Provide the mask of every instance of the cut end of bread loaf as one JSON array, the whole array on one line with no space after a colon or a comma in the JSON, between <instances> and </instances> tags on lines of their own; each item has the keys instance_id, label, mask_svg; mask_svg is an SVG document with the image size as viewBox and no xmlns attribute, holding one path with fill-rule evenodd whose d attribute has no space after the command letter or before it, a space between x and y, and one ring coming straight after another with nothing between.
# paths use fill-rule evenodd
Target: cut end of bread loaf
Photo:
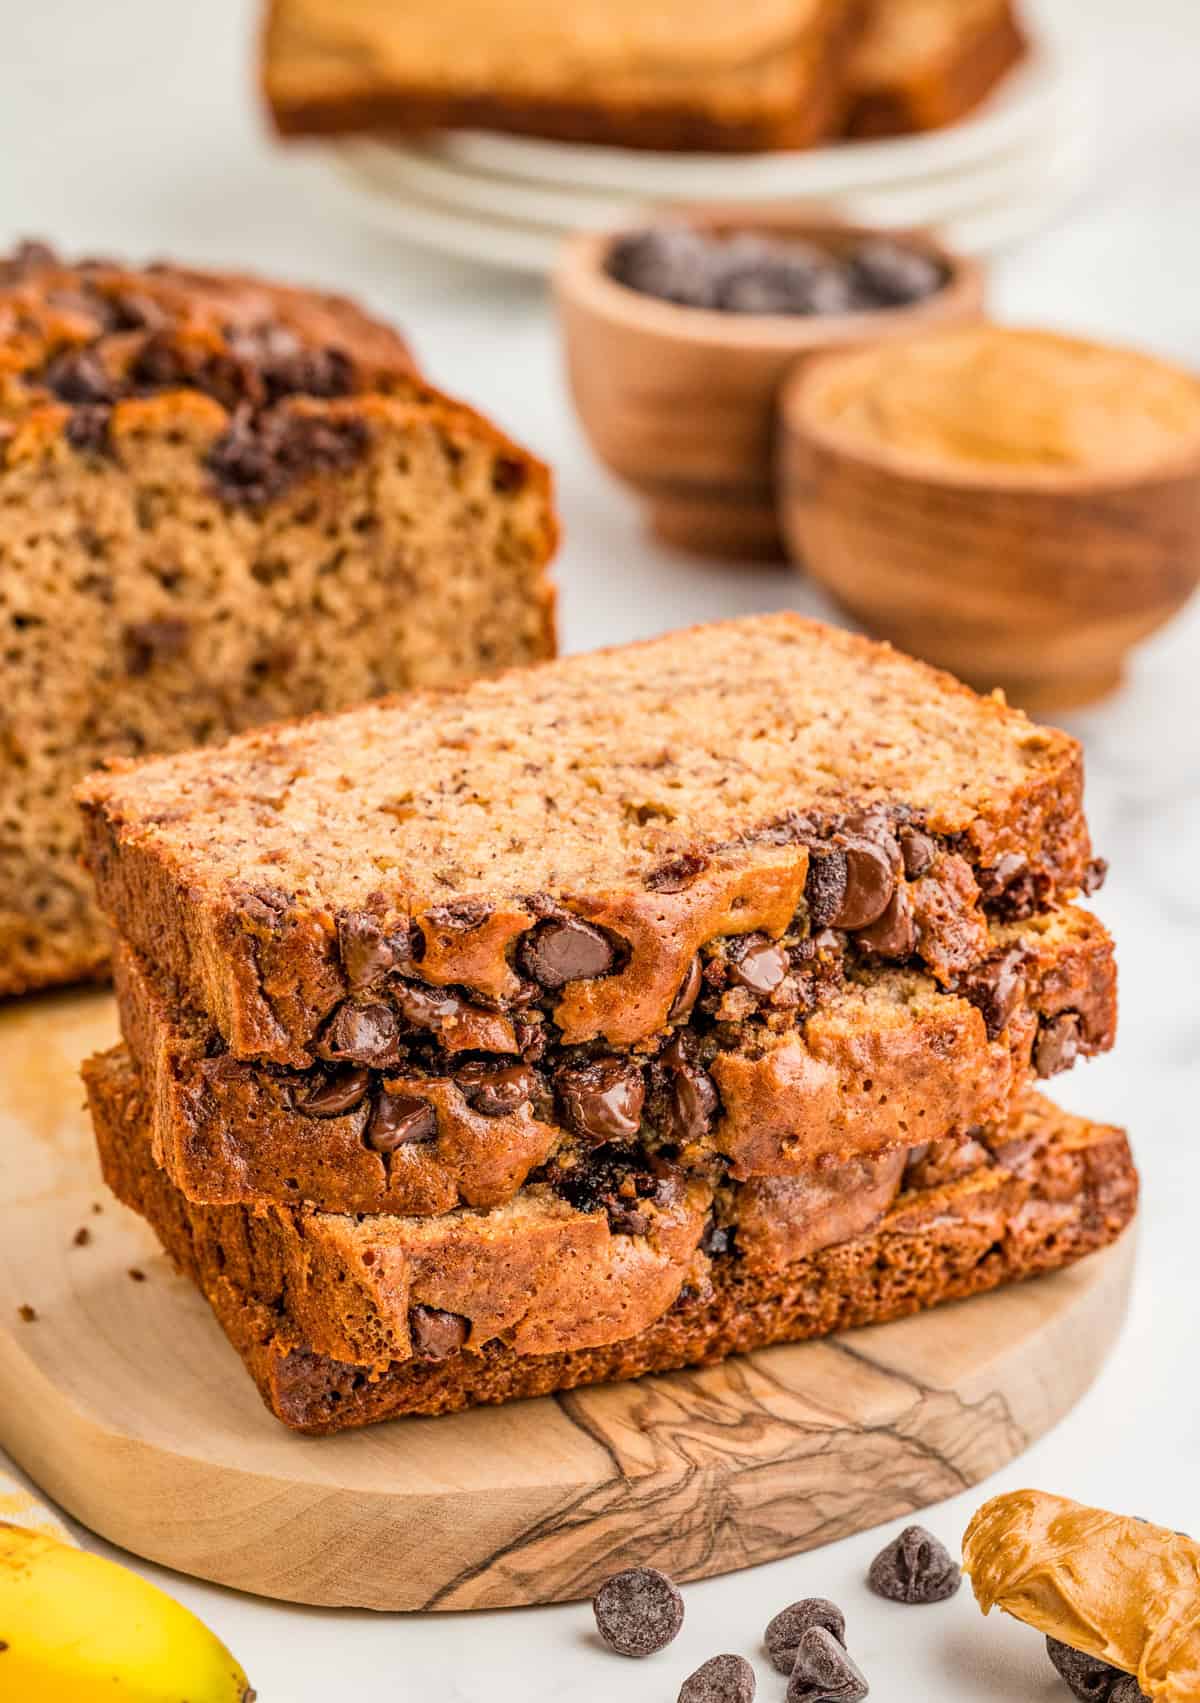
<instances>
[{"instance_id":1,"label":"cut end of bread loaf","mask_svg":"<svg viewBox=\"0 0 1200 1703\"><path fill-rule=\"evenodd\" d=\"M547 470L467 408L440 396L416 375L403 340L344 301L250 280L159 267L135 273L99 261L72 268L35 244L0 266L0 624L5 630L6 703L0 714L0 836L11 853L0 868L0 995L104 971L108 943L82 868L71 786L103 759L210 743L256 723L348 704L412 685L439 685L554 653L554 592L545 570L557 538Z\"/></svg>"}]
</instances>

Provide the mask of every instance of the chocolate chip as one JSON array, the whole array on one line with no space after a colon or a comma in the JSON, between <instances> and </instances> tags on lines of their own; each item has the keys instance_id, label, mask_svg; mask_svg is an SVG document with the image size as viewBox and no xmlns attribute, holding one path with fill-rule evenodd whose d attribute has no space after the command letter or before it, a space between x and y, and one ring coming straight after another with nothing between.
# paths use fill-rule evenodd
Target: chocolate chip
<instances>
[{"instance_id":1,"label":"chocolate chip","mask_svg":"<svg viewBox=\"0 0 1200 1703\"><path fill-rule=\"evenodd\" d=\"M103 454L111 448L109 433L111 421L111 408L101 405L74 406L64 430L65 439L71 447L82 453Z\"/></svg>"},{"instance_id":2,"label":"chocolate chip","mask_svg":"<svg viewBox=\"0 0 1200 1703\"><path fill-rule=\"evenodd\" d=\"M911 902L906 887L901 883L896 888L882 914L872 923L856 932L855 941L865 950L893 960L905 960L916 950L917 935Z\"/></svg>"},{"instance_id":3,"label":"chocolate chip","mask_svg":"<svg viewBox=\"0 0 1200 1703\"><path fill-rule=\"evenodd\" d=\"M258 507L280 496L297 480L324 470L348 468L363 456L370 438L366 424L358 418L333 419L286 410L257 415L247 408L239 409L225 434L212 446L207 459L219 500L231 507Z\"/></svg>"},{"instance_id":4,"label":"chocolate chip","mask_svg":"<svg viewBox=\"0 0 1200 1703\"><path fill-rule=\"evenodd\" d=\"M937 259L917 249L885 237L865 239L855 250L851 262L852 274L866 297L879 307L896 307L909 305L927 298L942 288L946 280L945 268Z\"/></svg>"},{"instance_id":5,"label":"chocolate chip","mask_svg":"<svg viewBox=\"0 0 1200 1703\"><path fill-rule=\"evenodd\" d=\"M555 1083L564 1122L574 1132L599 1143L630 1140L638 1134L645 1097L645 1085L641 1070L627 1059L605 1055L582 1064L565 1067L558 1072Z\"/></svg>"},{"instance_id":6,"label":"chocolate chip","mask_svg":"<svg viewBox=\"0 0 1200 1703\"><path fill-rule=\"evenodd\" d=\"M869 1687L863 1674L835 1636L822 1625L813 1625L801 1634L797 1648L796 1659L786 1694L787 1703L859 1703L868 1695Z\"/></svg>"},{"instance_id":7,"label":"chocolate chip","mask_svg":"<svg viewBox=\"0 0 1200 1703\"><path fill-rule=\"evenodd\" d=\"M441 1360L463 1348L469 1333L469 1321L456 1313L415 1304L409 1311L408 1320L414 1353L420 1358L428 1360Z\"/></svg>"},{"instance_id":8,"label":"chocolate chip","mask_svg":"<svg viewBox=\"0 0 1200 1703\"><path fill-rule=\"evenodd\" d=\"M336 923L339 954L346 977L352 989L372 986L398 966L414 962L419 955L416 945L420 933L408 922L395 923L386 931L378 919L364 911L341 912Z\"/></svg>"},{"instance_id":9,"label":"chocolate chip","mask_svg":"<svg viewBox=\"0 0 1200 1703\"><path fill-rule=\"evenodd\" d=\"M600 929L577 918L551 918L540 923L524 937L520 944L519 957L525 973L547 990L557 990L572 981L592 979L608 974L615 964L615 952L608 939Z\"/></svg>"},{"instance_id":10,"label":"chocolate chip","mask_svg":"<svg viewBox=\"0 0 1200 1703\"><path fill-rule=\"evenodd\" d=\"M1111 1703L1115 1688L1119 1682L1128 1679L1134 1688L1132 1693L1120 1699L1118 1703L1134 1703L1141 1694L1135 1681L1118 1669L1100 1659L1080 1651L1047 1635L1046 1648L1050 1661L1075 1697L1082 1703Z\"/></svg>"},{"instance_id":11,"label":"chocolate chip","mask_svg":"<svg viewBox=\"0 0 1200 1703\"><path fill-rule=\"evenodd\" d=\"M455 1080L472 1108L485 1117L499 1117L516 1111L533 1097L536 1085L534 1073L523 1066L499 1067L469 1061L458 1068Z\"/></svg>"},{"instance_id":12,"label":"chocolate chip","mask_svg":"<svg viewBox=\"0 0 1200 1703\"><path fill-rule=\"evenodd\" d=\"M805 896L811 930L815 933L831 926L842 907L846 893L848 876L847 861L844 851L832 850L811 853L806 879Z\"/></svg>"},{"instance_id":13,"label":"chocolate chip","mask_svg":"<svg viewBox=\"0 0 1200 1703\"><path fill-rule=\"evenodd\" d=\"M700 1250L711 1259L725 1256L733 1251L736 1233L736 1226L719 1225L714 1216L710 1214L700 1240Z\"/></svg>"},{"instance_id":14,"label":"chocolate chip","mask_svg":"<svg viewBox=\"0 0 1200 1703\"><path fill-rule=\"evenodd\" d=\"M191 635L190 623L180 618L164 617L126 625L122 632L125 674L132 679L146 675L156 663L176 660L187 650Z\"/></svg>"},{"instance_id":15,"label":"chocolate chip","mask_svg":"<svg viewBox=\"0 0 1200 1703\"><path fill-rule=\"evenodd\" d=\"M339 1116L355 1109L363 1100L368 1090L370 1078L367 1069L359 1067L349 1067L342 1070L321 1074L291 1091L294 1108L305 1115L323 1118Z\"/></svg>"},{"instance_id":16,"label":"chocolate chip","mask_svg":"<svg viewBox=\"0 0 1200 1703\"><path fill-rule=\"evenodd\" d=\"M461 995L448 990L408 981L396 981L392 990L396 1005L406 1022L417 1028L435 1030L448 1021L459 1020L473 1008Z\"/></svg>"},{"instance_id":17,"label":"chocolate chip","mask_svg":"<svg viewBox=\"0 0 1200 1703\"><path fill-rule=\"evenodd\" d=\"M994 1039L1005 1029L1025 991L1024 970L1027 954L1023 947L1017 946L992 954L960 980L960 991L983 1015L989 1039Z\"/></svg>"},{"instance_id":18,"label":"chocolate chip","mask_svg":"<svg viewBox=\"0 0 1200 1703\"><path fill-rule=\"evenodd\" d=\"M617 239L609 252L606 269L611 277L631 289L682 305L715 308L718 282L708 240L700 233L684 225L664 226L630 233Z\"/></svg>"},{"instance_id":19,"label":"chocolate chip","mask_svg":"<svg viewBox=\"0 0 1200 1703\"><path fill-rule=\"evenodd\" d=\"M905 875L912 881L928 873L937 856L936 842L929 836L912 828L901 829L899 837Z\"/></svg>"},{"instance_id":20,"label":"chocolate chip","mask_svg":"<svg viewBox=\"0 0 1200 1703\"><path fill-rule=\"evenodd\" d=\"M1100 858L1093 858L1086 867L1081 882L1081 890L1083 894L1090 896L1101 889L1108 874L1108 863L1106 859Z\"/></svg>"},{"instance_id":21,"label":"chocolate chip","mask_svg":"<svg viewBox=\"0 0 1200 1703\"><path fill-rule=\"evenodd\" d=\"M435 1109L430 1102L409 1094L396 1094L383 1090L379 1095L365 1132L366 1144L376 1152L391 1153L403 1146L431 1143L437 1136L437 1118Z\"/></svg>"},{"instance_id":22,"label":"chocolate chip","mask_svg":"<svg viewBox=\"0 0 1200 1703\"><path fill-rule=\"evenodd\" d=\"M701 989L703 977L701 961L698 954L692 958L681 984L670 1006L667 1019L668 1023L682 1022L689 1016Z\"/></svg>"},{"instance_id":23,"label":"chocolate chip","mask_svg":"<svg viewBox=\"0 0 1200 1703\"><path fill-rule=\"evenodd\" d=\"M756 1689L756 1682L753 1669L748 1661L736 1654L720 1654L706 1661L685 1680L679 1691L677 1703L753 1703Z\"/></svg>"},{"instance_id":24,"label":"chocolate chip","mask_svg":"<svg viewBox=\"0 0 1200 1703\"><path fill-rule=\"evenodd\" d=\"M694 881L708 866L708 859L697 853L684 853L660 865L645 875L644 884L649 890L670 894L682 891Z\"/></svg>"},{"instance_id":25,"label":"chocolate chip","mask_svg":"<svg viewBox=\"0 0 1200 1703\"><path fill-rule=\"evenodd\" d=\"M868 1584L875 1593L889 1600L911 1604L925 1604L946 1600L957 1592L961 1583L961 1569L941 1542L923 1527L913 1524L905 1529L874 1558L868 1573Z\"/></svg>"},{"instance_id":26,"label":"chocolate chip","mask_svg":"<svg viewBox=\"0 0 1200 1703\"><path fill-rule=\"evenodd\" d=\"M768 1623L764 1635L764 1643L773 1665L781 1674L790 1675L795 1668L797 1652L802 1635L813 1626L823 1627L840 1645L845 1646L845 1620L842 1611L828 1599L812 1598L798 1601L783 1609Z\"/></svg>"},{"instance_id":27,"label":"chocolate chip","mask_svg":"<svg viewBox=\"0 0 1200 1703\"><path fill-rule=\"evenodd\" d=\"M988 902L999 900L1010 887L1024 878L1028 871L1027 860L1023 854L1009 853L1001 856L994 865L976 870L976 877L983 899Z\"/></svg>"},{"instance_id":28,"label":"chocolate chip","mask_svg":"<svg viewBox=\"0 0 1200 1703\"><path fill-rule=\"evenodd\" d=\"M610 1232L614 1234L647 1235L651 1227L651 1219L645 1212L620 1200L610 1202L606 1208Z\"/></svg>"},{"instance_id":29,"label":"chocolate chip","mask_svg":"<svg viewBox=\"0 0 1200 1703\"><path fill-rule=\"evenodd\" d=\"M379 1001L364 1002L346 1001L334 1014L327 1025L318 1048L321 1057L333 1060L348 1060L362 1064L379 1066L395 1062L398 1056L399 1021L392 1006Z\"/></svg>"},{"instance_id":30,"label":"chocolate chip","mask_svg":"<svg viewBox=\"0 0 1200 1703\"><path fill-rule=\"evenodd\" d=\"M465 933L477 929L492 915L493 907L488 901L476 898L464 898L431 908L425 914L427 921L441 931L452 933Z\"/></svg>"},{"instance_id":31,"label":"chocolate chip","mask_svg":"<svg viewBox=\"0 0 1200 1703\"><path fill-rule=\"evenodd\" d=\"M669 1090L665 1133L668 1140L683 1145L701 1140L706 1134L719 1106L719 1097L714 1080L704 1069L693 1061L681 1043L680 1035L661 1052L660 1063L668 1072Z\"/></svg>"},{"instance_id":32,"label":"chocolate chip","mask_svg":"<svg viewBox=\"0 0 1200 1703\"><path fill-rule=\"evenodd\" d=\"M785 978L789 966L785 949L762 934L752 934L734 942L729 953L730 977L733 982L755 994L764 996L775 990Z\"/></svg>"},{"instance_id":33,"label":"chocolate chip","mask_svg":"<svg viewBox=\"0 0 1200 1703\"><path fill-rule=\"evenodd\" d=\"M612 1575L600 1586L593 1599L593 1609L598 1630L605 1643L618 1654L637 1658L648 1656L666 1647L680 1632L684 1616L683 1600L674 1583L661 1571L648 1567L633 1567Z\"/></svg>"},{"instance_id":34,"label":"chocolate chip","mask_svg":"<svg viewBox=\"0 0 1200 1703\"><path fill-rule=\"evenodd\" d=\"M1040 1029L1034 1049L1034 1067L1039 1078L1048 1078L1071 1067L1076 1061L1080 1050L1081 1020L1077 1013L1065 1012L1046 1023Z\"/></svg>"},{"instance_id":35,"label":"chocolate chip","mask_svg":"<svg viewBox=\"0 0 1200 1703\"><path fill-rule=\"evenodd\" d=\"M843 849L846 865L846 885L840 906L831 921L835 928L851 931L862 929L882 916L894 893L898 860L890 856L888 844L862 838L850 841Z\"/></svg>"},{"instance_id":36,"label":"chocolate chip","mask_svg":"<svg viewBox=\"0 0 1200 1703\"><path fill-rule=\"evenodd\" d=\"M111 404L118 399L121 387L108 371L94 348L64 350L47 363L40 376L40 381L58 400L71 404Z\"/></svg>"}]
</instances>

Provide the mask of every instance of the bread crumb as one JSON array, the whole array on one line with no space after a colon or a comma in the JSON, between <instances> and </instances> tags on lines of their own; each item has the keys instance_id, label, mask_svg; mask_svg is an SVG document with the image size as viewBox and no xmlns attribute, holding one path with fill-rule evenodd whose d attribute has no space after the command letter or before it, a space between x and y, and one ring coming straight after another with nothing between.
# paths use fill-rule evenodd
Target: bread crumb
<instances>
[{"instance_id":1,"label":"bread crumb","mask_svg":"<svg viewBox=\"0 0 1200 1703\"><path fill-rule=\"evenodd\" d=\"M91 1231L86 1227L80 1227L75 1233L73 1240L73 1245L77 1247L82 1247L88 1244L91 1240Z\"/></svg>"},{"instance_id":2,"label":"bread crumb","mask_svg":"<svg viewBox=\"0 0 1200 1703\"><path fill-rule=\"evenodd\" d=\"M36 1310L30 1304L21 1304L18 1309L19 1316L24 1322L29 1323L36 1322L38 1317Z\"/></svg>"},{"instance_id":3,"label":"bread crumb","mask_svg":"<svg viewBox=\"0 0 1200 1703\"><path fill-rule=\"evenodd\" d=\"M146 1275L140 1268L129 1268L128 1274L131 1279L136 1282L142 1282L146 1281Z\"/></svg>"}]
</instances>

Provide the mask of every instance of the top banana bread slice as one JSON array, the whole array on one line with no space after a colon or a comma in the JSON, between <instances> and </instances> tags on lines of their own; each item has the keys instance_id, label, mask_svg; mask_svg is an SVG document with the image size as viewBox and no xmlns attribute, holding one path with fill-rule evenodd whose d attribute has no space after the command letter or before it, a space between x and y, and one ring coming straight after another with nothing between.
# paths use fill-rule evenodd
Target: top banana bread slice
<instances>
[{"instance_id":1,"label":"top banana bread slice","mask_svg":"<svg viewBox=\"0 0 1200 1703\"><path fill-rule=\"evenodd\" d=\"M1026 38L1013 0L870 0L866 18L851 52L848 69L851 102L849 128L852 135L883 136L936 129L955 122L979 104L1026 51Z\"/></svg>"},{"instance_id":2,"label":"top banana bread slice","mask_svg":"<svg viewBox=\"0 0 1200 1703\"><path fill-rule=\"evenodd\" d=\"M387 134L466 126L575 140L664 149L755 149L805 146L837 128L844 113L843 63L861 0L744 0L736 8L693 0L579 0L558 9L538 0L440 0L435 4L398 4L393 0L271 0L264 37L263 82L275 122L283 134L375 131Z\"/></svg>"},{"instance_id":3,"label":"top banana bread slice","mask_svg":"<svg viewBox=\"0 0 1200 1703\"><path fill-rule=\"evenodd\" d=\"M460 991L515 1025L538 1006L563 1042L634 1046L662 1030L677 1002L696 998L699 948L725 938L732 1000L756 1000L787 982L788 962L773 941L837 930L860 961L922 962L940 982L960 976L991 950L987 917L1029 916L1093 884L1078 744L886 647L785 613L705 626L628 647L571 658L440 694L424 693L244 735L218 750L117 766L81 787L87 858L115 928L215 1021L231 1054L305 1067L322 1024L346 997L396 976Z\"/></svg>"},{"instance_id":4,"label":"top banana bread slice","mask_svg":"<svg viewBox=\"0 0 1200 1703\"><path fill-rule=\"evenodd\" d=\"M546 570L556 534L547 471L471 410L438 394L415 371L404 340L342 299L247 278L155 265L139 271L96 259L71 264L30 243L0 265L0 627L4 632L4 701L0 708L0 995L104 971L108 937L80 862L73 785L104 758L211 743L249 726L346 704L409 686L437 684L554 654L553 589Z\"/></svg>"}]
</instances>

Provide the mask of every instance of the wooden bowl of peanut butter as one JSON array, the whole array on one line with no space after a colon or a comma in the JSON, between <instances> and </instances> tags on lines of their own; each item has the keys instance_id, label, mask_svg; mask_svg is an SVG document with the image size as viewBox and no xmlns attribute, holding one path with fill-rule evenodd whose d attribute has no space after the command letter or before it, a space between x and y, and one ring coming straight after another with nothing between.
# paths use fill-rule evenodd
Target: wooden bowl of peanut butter
<instances>
[{"instance_id":1,"label":"wooden bowl of peanut butter","mask_svg":"<svg viewBox=\"0 0 1200 1703\"><path fill-rule=\"evenodd\" d=\"M982 324L823 359L794 374L782 391L778 487L781 522L792 556L854 617L874 632L987 690L1000 685L1020 706L1039 711L1077 705L1105 696L1120 683L1129 650L1171 617L1191 595L1200 577L1200 377L1150 355L1049 332Z\"/></svg>"}]
</instances>

